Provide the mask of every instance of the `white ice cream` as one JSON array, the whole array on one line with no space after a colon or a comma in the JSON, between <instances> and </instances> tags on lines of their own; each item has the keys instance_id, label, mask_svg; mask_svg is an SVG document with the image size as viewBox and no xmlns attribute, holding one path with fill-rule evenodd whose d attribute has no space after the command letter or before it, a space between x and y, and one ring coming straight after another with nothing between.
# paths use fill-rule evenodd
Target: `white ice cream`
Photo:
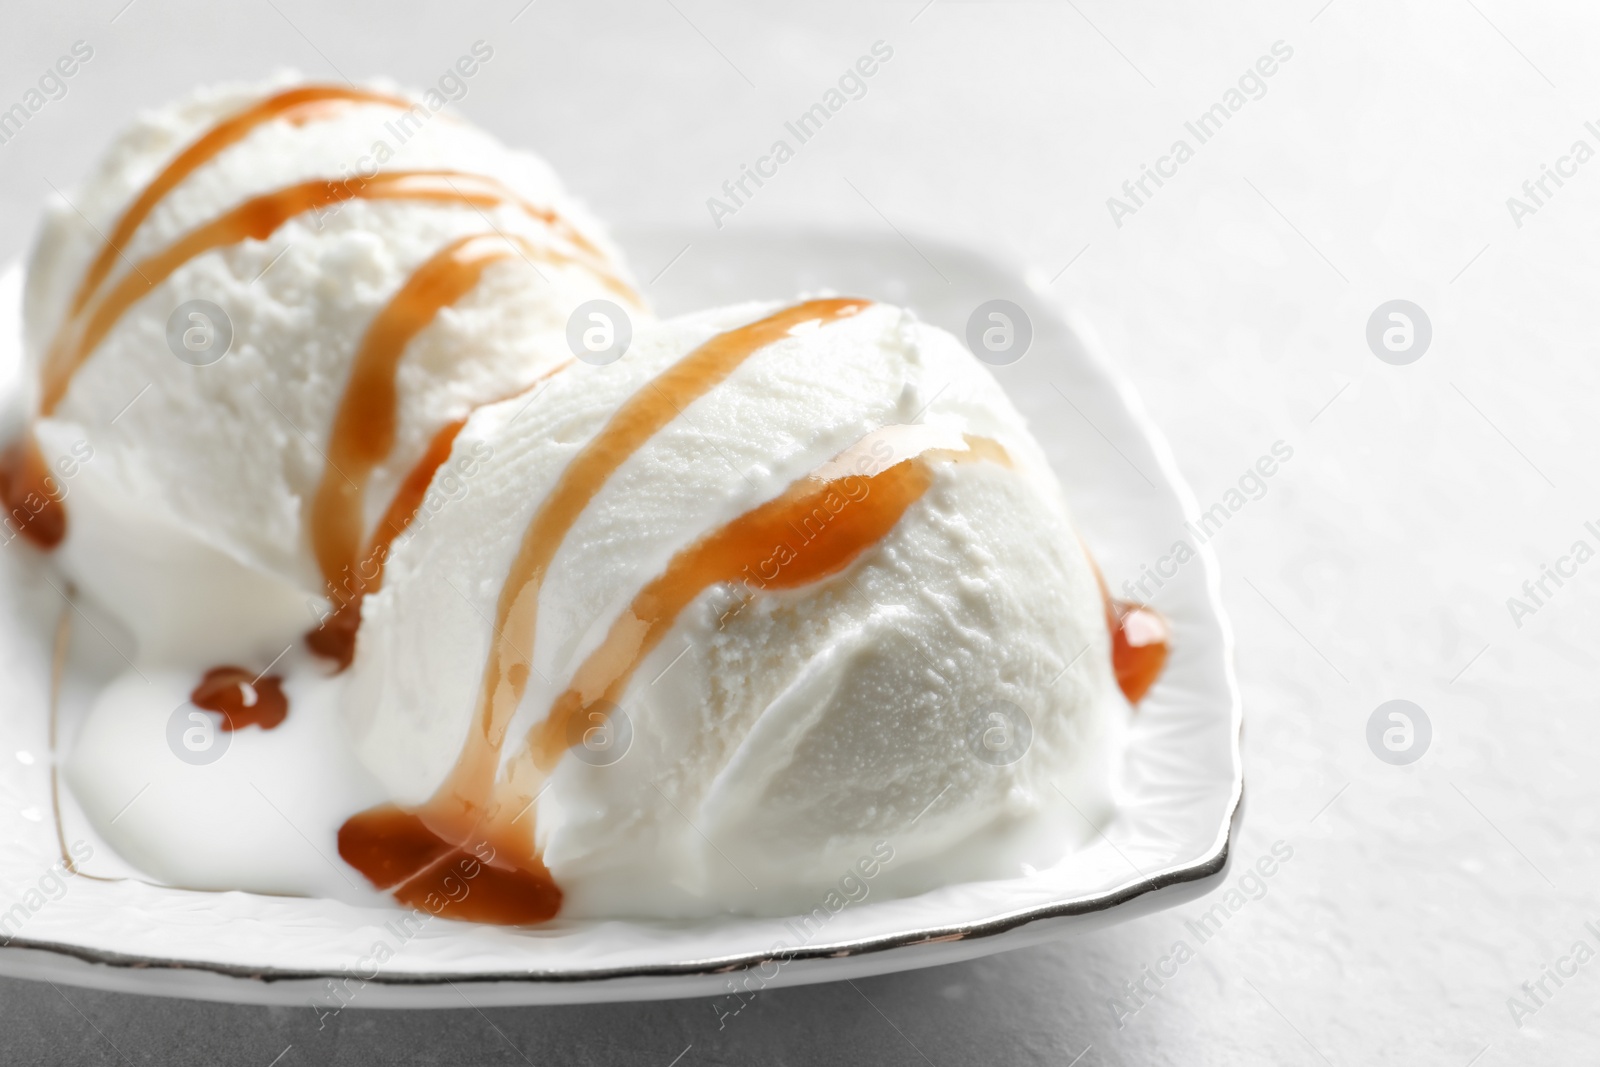
<instances>
[{"instance_id":1,"label":"white ice cream","mask_svg":"<svg viewBox=\"0 0 1600 1067\"><path fill-rule=\"evenodd\" d=\"M398 435L364 497L370 529L440 427L469 416L418 517L389 557L381 592L366 598L353 667L337 677L298 644L326 590L306 529L340 396L367 327L418 267L455 239L490 230L556 248L561 238L516 208L358 199L191 259L131 308L78 371L55 411L34 425L46 457L82 460L66 501L69 533L53 560L82 594L130 632L125 672L103 690L79 732L66 776L89 821L142 875L191 888L332 895L370 906L385 899L336 857L343 820L374 805L423 806L455 766L475 717L501 589L530 519L572 460L622 404L709 339L782 308L747 304L660 323L637 311L631 348L614 364L571 363L564 327L578 303L617 296L592 270L506 259L409 342L399 365ZM1114 681L1100 593L1053 473L999 386L954 338L889 305L878 305L767 345L676 415L606 479L563 540L541 588L532 675L501 757L508 760L641 590L682 550L858 447L883 469L930 448L961 452L969 438L996 441L1010 461L933 462L931 484L881 540L839 572L790 591L761 591L735 612L728 583L702 592L642 664L619 701L632 739L614 763L561 756L523 825L564 895L562 918L805 914L867 858L879 895L905 894L1047 866L1086 835L1105 805L1127 706ZM394 108L364 103L306 123L269 122L200 168L165 199L123 249L112 278L250 197L314 178L343 178L383 140L395 149L384 170L446 169L490 176L571 221L615 264L617 256L543 163L445 115L430 115L395 146ZM164 162L219 120L283 85L214 89L138 121L85 184L51 207L30 266L25 307L29 351L41 358L101 237ZM173 748L192 681L220 662L268 666L285 675L292 706L285 726L236 731L222 760L197 764ZM235 333L228 356L199 368L174 356L166 332L174 307L198 298L223 307ZM495 403L548 375L537 391Z\"/></svg>"},{"instance_id":2,"label":"white ice cream","mask_svg":"<svg viewBox=\"0 0 1600 1067\"><path fill-rule=\"evenodd\" d=\"M312 600L325 593L304 529L309 500L322 474L330 427L354 354L369 323L417 266L454 238L491 229L559 246L546 227L512 207L354 199L333 210L297 216L270 236L209 251L184 265L131 309L80 368L58 409L36 429L51 461L86 441L94 454L70 487L70 533L58 556L63 569L134 631L143 663L270 656L316 620ZM313 178L342 179L372 165L379 142L392 150L383 171L445 169L494 177L534 204L554 209L604 249L611 247L541 159L507 147L459 118L418 107L421 121L383 104L357 104L305 123L268 122L197 170L164 199L124 247L111 281L193 229L253 196ZM562 335L571 308L595 296L617 297L586 270L512 260L490 267L478 287L414 338L399 369L400 412L396 448L375 473L366 500L370 526L435 431L479 403L510 394L570 355ZM80 278L121 212L169 159L217 122L293 81L283 78L269 84L209 89L141 118L116 141L89 180L50 204L28 270L24 330L30 355L40 359ZM220 362L198 368L176 358L167 343L167 320L178 304L207 299L226 310L234 330L232 349Z\"/></svg>"},{"instance_id":3,"label":"white ice cream","mask_svg":"<svg viewBox=\"0 0 1600 1067\"><path fill-rule=\"evenodd\" d=\"M874 884L899 894L1046 865L1089 828L1062 795L1092 817L1108 783L1108 759L1127 709L1110 671L1109 641L1095 578L1043 456L996 383L953 337L882 304L761 350L636 451L601 489L564 542L542 587L533 679L510 735L517 739L539 719L622 610L682 547L761 503L882 427L916 423L918 435L951 443L973 434L999 441L1015 464L947 464L886 538L841 574L791 592L765 592L728 619L726 586L701 595L637 673L620 703L633 731L627 755L605 767L564 756L536 804L537 841L573 916L695 916L724 912L803 913L880 841L896 856ZM360 757L400 804L425 802L452 767L474 714L500 588L529 519L568 463L624 400L707 338L770 314L775 307L737 306L643 329L622 361L603 367L577 365L557 376L531 405L506 404L479 411L456 442L457 454L487 454L470 493L443 510L392 557L386 588L368 602L347 701ZM1034 733L1024 756L1009 765L976 757L971 739L989 728L995 700L1023 709Z\"/></svg>"}]
</instances>

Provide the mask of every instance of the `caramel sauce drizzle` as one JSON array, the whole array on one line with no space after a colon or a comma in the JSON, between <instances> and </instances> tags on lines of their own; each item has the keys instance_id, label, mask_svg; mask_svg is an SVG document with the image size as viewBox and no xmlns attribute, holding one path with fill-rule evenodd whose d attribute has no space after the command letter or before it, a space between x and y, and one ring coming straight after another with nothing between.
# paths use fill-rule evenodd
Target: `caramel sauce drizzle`
<instances>
[{"instance_id":1,"label":"caramel sauce drizzle","mask_svg":"<svg viewBox=\"0 0 1600 1067\"><path fill-rule=\"evenodd\" d=\"M452 241L417 268L370 325L355 358L330 434L324 471L309 508L310 538L324 581L330 590L346 589L354 578L351 598L341 602L332 617L307 636L312 650L336 661L343 670L353 657L362 598L380 587L382 571L392 540L403 532L421 505L434 473L449 457L450 447L465 418L441 429L400 488L363 554L361 547L365 517L365 493L373 471L393 450L398 420L398 368L410 342L440 314L472 291L490 266L520 256L527 260L581 266L592 271L622 298L638 307L640 297L615 275L552 248L539 246L525 237L490 232L468 235Z\"/></svg>"},{"instance_id":2,"label":"caramel sauce drizzle","mask_svg":"<svg viewBox=\"0 0 1600 1067\"><path fill-rule=\"evenodd\" d=\"M502 786L497 772L503 737L527 687L542 578L577 519L620 466L690 403L711 390L758 350L800 329L815 328L862 311L865 300L812 300L711 339L629 398L573 460L532 519L503 588L474 724L447 781L420 812L387 805L354 816L339 830L340 855L397 898L455 918L502 923L542 922L558 913L562 895L532 844L531 828L518 833L511 807L535 794L522 787L550 772L601 702L616 702L640 665L694 599L714 584L736 582L780 548L788 550L782 566L760 588L795 588L839 573L886 535L931 485L935 462L1010 461L997 442L968 437L963 449L929 448L871 475L816 473L684 549L636 597L513 758ZM481 209L509 204L543 223L583 254L580 259L503 234L477 234L452 242L416 271L368 330L336 416L324 474L312 504L312 542L323 576L332 584L360 558L366 484L394 445L398 403L395 375L406 346L439 312L472 290L488 266L514 253L584 267L636 305L638 297L605 268L605 253L555 212L529 203L491 177L440 170L392 172L345 181L311 180L251 198L143 260L102 293L121 250L160 201L189 174L267 121L309 122L362 102L409 108L406 100L364 90L308 85L278 93L221 122L175 157L125 210L81 280L42 367L41 414L53 413L76 372L130 307L193 258L218 247L267 238L292 217L353 199L461 202ZM348 664L363 594L377 588L390 544L407 528L463 425L465 418L441 428L401 485L366 546L378 574L324 626L325 653ZM1104 596L1116 677L1129 700L1138 702L1159 674L1167 657L1169 629L1158 612ZM18 529L34 543L50 548L66 534L66 512L49 488L50 473L31 433L0 454L0 496L13 513L23 499L44 501ZM253 724L271 730L288 714L280 679L229 666L210 670L190 696L195 705L222 712L226 731ZM792 535L817 516L827 516L819 534L796 546Z\"/></svg>"},{"instance_id":3,"label":"caramel sauce drizzle","mask_svg":"<svg viewBox=\"0 0 1600 1067\"><path fill-rule=\"evenodd\" d=\"M158 204L188 176L263 125L278 119L296 126L336 116L353 105L372 104L407 110L417 105L401 97L350 86L310 85L293 87L267 97L218 122L172 159L141 191L116 222L78 284L46 362L68 362L67 379L87 352L79 354L75 363L60 353L92 300L106 280L124 248ZM586 236L553 210L521 201L507 190L503 202L513 202L598 263L608 257ZM351 193L383 175L359 177L328 184L345 187ZM46 390L45 415L54 409L64 384ZM491 179L458 174L464 180L487 181ZM92 350L104 334L104 328L87 347ZM152 288L162 279L155 279L146 288ZM245 233L235 240L257 235ZM144 264L133 268L137 274Z\"/></svg>"},{"instance_id":4,"label":"caramel sauce drizzle","mask_svg":"<svg viewBox=\"0 0 1600 1067\"><path fill-rule=\"evenodd\" d=\"M991 439L967 436L964 449L930 448L874 474L803 478L778 497L737 518L677 554L659 576L643 588L597 648L577 669L568 689L556 700L546 720L531 733L528 746L538 770L548 773L581 734L599 704L617 704L639 666L672 627L683 610L711 585L734 581L758 568L763 589L791 589L808 585L842 571L889 534L910 506L922 498L932 483L936 464L987 461L1010 467L1010 459L1001 445ZM777 572L769 579L762 564L775 564ZM801 538L801 529L818 531L810 540Z\"/></svg>"},{"instance_id":5,"label":"caramel sauce drizzle","mask_svg":"<svg viewBox=\"0 0 1600 1067\"><path fill-rule=\"evenodd\" d=\"M856 314L867 304L858 300L811 301L711 339L629 397L573 459L531 520L502 588L476 714L455 764L431 800L412 812L387 804L349 818L338 833L341 857L399 900L458 918L516 924L539 923L557 915L563 896L533 843L532 825L519 831L515 824L530 812L542 782L604 706L616 704L640 666L691 602L714 585L739 582L760 590L800 588L841 572L883 539L928 490L938 463L988 461L1010 465L1003 447L991 440L966 436L960 449L927 444L873 473L851 472L849 460L879 435L916 439L923 427L888 427L784 491L678 552L658 576L642 588L508 762L503 777L498 767L504 737L528 684L542 578L579 517L620 466L686 406L716 386L754 352L800 328ZM1107 625L1113 636L1113 663L1118 683L1132 702L1143 697L1165 661L1167 629L1159 614L1137 605L1115 605L1106 594ZM491 875L468 887L468 869Z\"/></svg>"},{"instance_id":6,"label":"caramel sauce drizzle","mask_svg":"<svg viewBox=\"0 0 1600 1067\"><path fill-rule=\"evenodd\" d=\"M435 434L421 458L408 473L376 527L361 558L352 562L345 570L328 579L339 605L320 625L306 634L307 647L316 654L335 661L341 671L353 660L362 602L365 597L381 588L384 567L393 541L405 531L423 504L436 471L448 460L455 438L468 420L464 418L445 425ZM345 572L351 576L347 584L343 576ZM349 595L341 597L338 590L342 590ZM317 520L313 512L313 531Z\"/></svg>"},{"instance_id":7,"label":"caramel sauce drizzle","mask_svg":"<svg viewBox=\"0 0 1600 1067\"><path fill-rule=\"evenodd\" d=\"M555 916L561 896L533 844L531 826L518 831L516 824L533 806L513 787L497 788L499 755L507 728L528 683L539 591L550 562L587 505L622 464L693 401L711 391L757 351L802 329L814 329L861 312L870 302L851 299L811 300L716 336L689 353L623 402L599 432L578 452L532 518L501 592L477 712L457 760L443 784L420 810L408 813L387 804L347 819L339 834L340 856L375 882L410 886L405 876L410 865L470 854L467 842L486 849L504 866L495 870L520 872L473 890L486 912L504 913L514 905L490 900L494 884L512 886L549 910L532 909L518 922L537 922ZM823 553L816 554L842 560L851 551ZM740 559L732 574L754 560Z\"/></svg>"},{"instance_id":8,"label":"caramel sauce drizzle","mask_svg":"<svg viewBox=\"0 0 1600 1067\"><path fill-rule=\"evenodd\" d=\"M311 180L251 198L145 259L96 300L123 248L157 205L189 175L267 122L279 119L298 125L337 114L353 104L374 103L405 109L413 105L399 97L353 88L304 85L277 93L219 122L167 163L123 212L82 277L45 358L41 374L41 415L53 413L74 375L119 319L139 300L191 259L208 251L250 239L263 240L294 216L352 199L398 199L465 203L478 209L511 203L581 250L582 258L539 246L521 235L476 234L453 242L417 270L375 323L357 357L335 422L330 467L343 460L361 481L342 475L331 492L327 473L314 501L314 547L325 576L332 585L341 569L357 563L365 482L393 446L397 400L394 378L407 343L445 307L475 287L488 265L516 253L528 260L586 267L624 299L638 306L639 297L608 268L603 251L554 211L527 202L494 178L450 171L393 172L345 181ZM434 474L447 459L464 419L442 428L400 487L373 536L367 554L377 561L378 574L308 639L313 648L348 665L359 621L361 596L377 587L389 546L418 512ZM36 438L27 430L0 455L0 500L18 531L41 548L53 548L66 536L67 516ZM282 722L288 707L278 678L251 679L241 667L218 667L208 672L191 695L194 703L223 713L225 730L252 723L268 730Z\"/></svg>"},{"instance_id":9,"label":"caramel sauce drizzle","mask_svg":"<svg viewBox=\"0 0 1600 1067\"><path fill-rule=\"evenodd\" d=\"M714 336L657 376L620 405L602 429L574 457L532 518L501 590L476 718L458 763L436 799L436 807L459 823L475 824L495 776L505 731L526 689L530 673L540 591L547 568L576 521L607 481L637 450L695 400L711 391L758 351L800 329L814 328L860 313L870 302L856 299L822 299L801 303L745 326Z\"/></svg>"},{"instance_id":10,"label":"caramel sauce drizzle","mask_svg":"<svg viewBox=\"0 0 1600 1067\"><path fill-rule=\"evenodd\" d=\"M106 278L124 247L158 203L189 175L258 128L279 118L298 126L314 120L332 117L357 104L379 104L407 110L413 104L398 97L352 87L313 85L291 88L268 97L218 123L178 154L152 179L118 219L79 284L68 310L69 317L78 315Z\"/></svg>"},{"instance_id":11,"label":"caramel sauce drizzle","mask_svg":"<svg viewBox=\"0 0 1600 1067\"><path fill-rule=\"evenodd\" d=\"M189 261L210 250L251 239L264 240L294 216L353 199L401 199L464 203L479 209L512 204L579 250L584 260L535 246L522 236L507 238L525 256L586 266L623 298L638 305L638 296L605 267L608 258L598 246L554 210L527 202L503 184L486 176L448 171L393 172L341 181L311 180L251 198L139 262L106 292L101 293L122 250L160 202L195 171L269 121L282 120L297 125L330 117L356 104L378 104L406 110L415 105L400 97L351 87L311 85L280 91L217 123L170 160L120 215L78 284L42 363L40 415L50 416L62 400L77 371L131 306ZM30 430L0 456L0 498L10 515L28 520L18 526L39 548L52 549L66 534L66 510L52 494L39 495L49 473ZM349 531L342 532L345 561L353 556ZM481 265L464 271L475 282ZM326 574L327 555L318 550Z\"/></svg>"},{"instance_id":12,"label":"caramel sauce drizzle","mask_svg":"<svg viewBox=\"0 0 1600 1067\"><path fill-rule=\"evenodd\" d=\"M41 549L51 550L65 537L67 522L66 510L62 502L64 493L43 455L33 434L26 431L0 453L0 501L4 504L5 514L0 521Z\"/></svg>"},{"instance_id":13,"label":"caramel sauce drizzle","mask_svg":"<svg viewBox=\"0 0 1600 1067\"><path fill-rule=\"evenodd\" d=\"M133 305L190 260L206 252L248 240L264 240L293 217L355 199L461 203L484 209L509 203L543 220L551 213L527 203L497 180L480 175L443 171L397 171L349 181L311 180L254 197L184 235L166 248L139 263L85 310L75 330L48 354L42 372L41 414L49 415L60 402L74 374L112 328Z\"/></svg>"},{"instance_id":14,"label":"caramel sauce drizzle","mask_svg":"<svg viewBox=\"0 0 1600 1067\"><path fill-rule=\"evenodd\" d=\"M997 442L968 436L962 449L928 448L872 474L849 473L830 477L827 472L847 467L856 450L850 450L820 471L799 480L780 496L744 514L678 553L662 573L639 593L599 647L578 670L572 684L514 757L506 779L493 787L496 803L461 833L462 823L432 806L410 813L388 804L357 814L340 827L340 855L380 889L394 888L396 899L454 917L512 924L543 922L558 913L562 894L533 844L532 826L517 834L515 823L530 811L537 781L578 738L597 704L620 696L640 664L695 598L714 584L736 581L775 558L782 561L775 576L762 581L762 589L794 589L839 573L881 541L931 485L936 463L988 461L1008 465L1011 460ZM487 869L494 877L469 885L461 902L452 901L438 873L487 854L497 861Z\"/></svg>"},{"instance_id":15,"label":"caramel sauce drizzle","mask_svg":"<svg viewBox=\"0 0 1600 1067\"><path fill-rule=\"evenodd\" d=\"M189 701L197 707L220 713L223 718L221 730L231 732L253 725L265 730L270 730L282 724L288 713L288 700L282 689L282 679L274 675L260 676L244 668L235 666L222 666L210 669L191 693Z\"/></svg>"},{"instance_id":16,"label":"caramel sauce drizzle","mask_svg":"<svg viewBox=\"0 0 1600 1067\"><path fill-rule=\"evenodd\" d=\"M444 426L432 438L422 457L408 472L376 526L359 560L344 572L352 577L348 581L341 575L330 590L338 606L319 626L306 634L307 646L317 654L335 661L341 671L352 663L360 621L361 604L365 597L380 590L386 563L394 541L404 534L421 510L436 473L448 461L457 435L477 409L523 396L572 364L570 358L549 369L518 393L473 405L466 416Z\"/></svg>"},{"instance_id":17,"label":"caramel sauce drizzle","mask_svg":"<svg viewBox=\"0 0 1600 1067\"><path fill-rule=\"evenodd\" d=\"M1171 628L1165 617L1152 607L1135 602L1113 598L1098 565L1083 546L1095 576L1103 605L1106 626L1112 638L1112 664L1119 687L1128 701L1137 706L1163 672L1170 650Z\"/></svg>"}]
</instances>

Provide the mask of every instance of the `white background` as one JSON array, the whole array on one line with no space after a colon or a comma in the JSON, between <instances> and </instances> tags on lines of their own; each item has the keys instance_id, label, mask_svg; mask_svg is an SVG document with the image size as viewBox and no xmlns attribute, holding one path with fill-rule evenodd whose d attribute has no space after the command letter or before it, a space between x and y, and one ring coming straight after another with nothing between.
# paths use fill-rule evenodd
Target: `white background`
<instances>
[{"instance_id":1,"label":"white background","mask_svg":"<svg viewBox=\"0 0 1600 1067\"><path fill-rule=\"evenodd\" d=\"M719 242L705 202L880 39L893 60L720 231L808 225L968 243L1032 270L1062 305L1087 317L1146 400L1205 507L1280 439L1295 457L1217 537L1245 699L1247 803L1235 874L1281 839L1295 853L1255 900L1119 1030L1107 1002L1186 933L1198 904L1054 946L923 973L762 996L721 1033L706 1003L399 1015L346 1013L319 1033L308 1010L222 1008L0 982L0 1029L26 1062L269 1062L387 1062L587 1062L692 1063L809 1062L1132 1064L1550 1064L1592 1061L1600 1051L1600 961L1589 962L1518 1028L1506 1001L1582 939L1599 951L1596 844L1595 560L1517 626L1505 602L1586 533L1600 506L1594 474L1600 158L1588 163L1518 228L1505 202L1600 124L1600 13L1585 5L1473 0L1118 5L1109 1L762 5L680 0L589 6L570 0L383 4L250 0L234 5L102 0L7 8L0 40L0 109L80 39L95 56L0 153L0 257L23 253L50 184L68 190L130 115L205 82L295 67L316 78L388 76L424 87L481 38L495 49L459 109L511 143L539 151L614 225L695 225L702 234L670 271L709 270ZM1280 39L1294 54L1239 113L1119 229L1105 202L1158 155ZM1397 696L1420 703L1435 727L1431 749L1409 768L1379 762L1364 741L1368 715ZM1413 366L1381 364L1364 342L1367 316L1394 297L1416 301L1433 321L1433 345ZM635 263L646 282L668 264Z\"/></svg>"}]
</instances>

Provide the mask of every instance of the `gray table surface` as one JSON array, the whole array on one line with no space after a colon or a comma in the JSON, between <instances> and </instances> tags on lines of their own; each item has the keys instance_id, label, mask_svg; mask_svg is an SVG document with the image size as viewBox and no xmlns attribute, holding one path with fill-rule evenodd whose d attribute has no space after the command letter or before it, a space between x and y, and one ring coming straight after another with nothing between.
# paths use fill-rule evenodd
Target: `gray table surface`
<instances>
[{"instance_id":1,"label":"gray table surface","mask_svg":"<svg viewBox=\"0 0 1600 1067\"><path fill-rule=\"evenodd\" d=\"M68 187L130 114L208 81L294 66L319 77L384 75L427 84L478 38L497 49L460 109L510 141L542 151L602 216L626 225L693 225L705 233L671 270L707 270L721 233L763 224L874 227L968 243L1030 265L1062 303L1091 322L1146 399L1204 505L1216 501L1275 440L1292 443L1296 458L1215 540L1238 633L1250 805L1237 847L1251 860L1282 839L1296 852L1260 898L1120 1026L1110 1002L1178 939L1202 902L1050 946L925 972L764 994L722 1031L708 1002L340 1015L320 1031L311 1009L228 1007L0 981L0 1063L581 1063L1276 1064L1567 1064L1600 1056L1599 966L1585 965L1534 1004L1519 989L1586 941L1596 879L1595 580L1582 568L1520 618L1508 606L1600 518L1594 466L1600 163L1561 163L1600 115L1600 14L1592 5L1471 0L1240 0L1203 4L895 2L757 5L688 0L582 5L566 0L462 0L448 4L251 0L226 8L169 0L65 0L8 9L0 39L0 104L8 103L76 39L92 42L96 56L0 155L0 257L24 252L47 183ZM896 51L869 88L719 232L704 201L878 39ZM1293 53L1169 179L1118 219L1107 205L1280 40ZM1421 304L1433 325L1432 347L1410 367L1380 363L1364 338L1374 308L1397 297ZM1376 706L1396 697L1425 707L1435 733L1425 757L1401 768L1374 758L1365 729ZM1522 189L1546 165L1570 171L1534 203ZM668 264L636 264L647 280Z\"/></svg>"}]
</instances>

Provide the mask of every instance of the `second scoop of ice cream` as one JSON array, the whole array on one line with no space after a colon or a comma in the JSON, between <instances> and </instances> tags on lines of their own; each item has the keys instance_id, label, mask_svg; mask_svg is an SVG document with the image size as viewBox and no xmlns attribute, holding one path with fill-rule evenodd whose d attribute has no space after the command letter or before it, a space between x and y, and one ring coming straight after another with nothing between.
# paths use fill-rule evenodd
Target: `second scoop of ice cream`
<instances>
[{"instance_id":1,"label":"second scoop of ice cream","mask_svg":"<svg viewBox=\"0 0 1600 1067\"><path fill-rule=\"evenodd\" d=\"M641 328L625 358L609 366L575 365L554 376L531 401L491 406L472 416L453 447L479 460L469 487L392 554L385 589L367 601L347 701L359 754L400 807L460 843L481 834L513 861L549 870L568 917L803 913L865 857L874 857L875 893L906 894L1052 863L1085 828L1065 797L1091 816L1109 790L1111 757L1128 707L1116 688L1101 592L1046 460L992 377L951 337L897 308L856 300L812 300L789 306L742 305Z\"/></svg>"}]
</instances>

